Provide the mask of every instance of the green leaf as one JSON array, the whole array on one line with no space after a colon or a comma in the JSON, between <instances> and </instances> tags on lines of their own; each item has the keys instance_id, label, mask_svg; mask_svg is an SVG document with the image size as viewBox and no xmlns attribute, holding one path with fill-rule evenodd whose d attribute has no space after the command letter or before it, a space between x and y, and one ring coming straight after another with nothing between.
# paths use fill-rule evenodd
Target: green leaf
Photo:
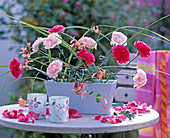
<instances>
[{"instance_id":1,"label":"green leaf","mask_svg":"<svg viewBox=\"0 0 170 138\"><path fill-rule=\"evenodd\" d=\"M100 101L101 96L99 92L96 96L96 102L99 103Z\"/></svg>"},{"instance_id":2,"label":"green leaf","mask_svg":"<svg viewBox=\"0 0 170 138\"><path fill-rule=\"evenodd\" d=\"M130 120L135 117L135 115L130 113L131 112L127 111L123 113L118 113L121 114L124 116L128 117Z\"/></svg>"},{"instance_id":3,"label":"green leaf","mask_svg":"<svg viewBox=\"0 0 170 138\"><path fill-rule=\"evenodd\" d=\"M100 82L103 83L102 79L100 79Z\"/></svg>"},{"instance_id":4,"label":"green leaf","mask_svg":"<svg viewBox=\"0 0 170 138\"><path fill-rule=\"evenodd\" d=\"M96 98L96 102L99 103L100 101L100 99L98 98Z\"/></svg>"},{"instance_id":5,"label":"green leaf","mask_svg":"<svg viewBox=\"0 0 170 138\"><path fill-rule=\"evenodd\" d=\"M90 95L94 93L94 91L92 91L88 94Z\"/></svg>"},{"instance_id":6,"label":"green leaf","mask_svg":"<svg viewBox=\"0 0 170 138\"><path fill-rule=\"evenodd\" d=\"M120 106L124 106L124 103L112 103L112 107Z\"/></svg>"},{"instance_id":7,"label":"green leaf","mask_svg":"<svg viewBox=\"0 0 170 138\"><path fill-rule=\"evenodd\" d=\"M41 102L37 102L37 104L41 104Z\"/></svg>"},{"instance_id":8,"label":"green leaf","mask_svg":"<svg viewBox=\"0 0 170 138\"><path fill-rule=\"evenodd\" d=\"M101 98L101 94L99 92L96 96L96 98Z\"/></svg>"}]
</instances>

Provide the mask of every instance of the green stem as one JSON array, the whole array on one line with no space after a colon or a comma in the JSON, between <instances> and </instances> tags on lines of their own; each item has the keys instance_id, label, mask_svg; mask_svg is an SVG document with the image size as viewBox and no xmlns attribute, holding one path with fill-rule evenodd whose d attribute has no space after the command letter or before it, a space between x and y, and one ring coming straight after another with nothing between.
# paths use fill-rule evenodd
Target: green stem
<instances>
[{"instance_id":1,"label":"green stem","mask_svg":"<svg viewBox=\"0 0 170 138\"><path fill-rule=\"evenodd\" d=\"M118 69L115 73L116 74L122 69L125 67L126 67L134 60L140 55L138 53L133 59L128 62L125 66Z\"/></svg>"},{"instance_id":2,"label":"green stem","mask_svg":"<svg viewBox=\"0 0 170 138\"><path fill-rule=\"evenodd\" d=\"M170 14L168 14L168 15L161 18L152 23L137 33L130 38L124 43L126 43L132 39L139 34L148 28L160 21L170 16Z\"/></svg>"},{"instance_id":3,"label":"green stem","mask_svg":"<svg viewBox=\"0 0 170 138\"><path fill-rule=\"evenodd\" d=\"M102 66L109 55L112 50L112 48L111 48L106 55L103 61L100 65L101 66Z\"/></svg>"},{"instance_id":4,"label":"green stem","mask_svg":"<svg viewBox=\"0 0 170 138\"><path fill-rule=\"evenodd\" d=\"M0 65L0 67L9 67L9 65Z\"/></svg>"},{"instance_id":5,"label":"green stem","mask_svg":"<svg viewBox=\"0 0 170 138\"><path fill-rule=\"evenodd\" d=\"M49 63L53 62L52 61L51 56L51 51L52 50L48 49L49 59Z\"/></svg>"},{"instance_id":6,"label":"green stem","mask_svg":"<svg viewBox=\"0 0 170 138\"><path fill-rule=\"evenodd\" d=\"M4 76L9 73L11 72L9 71L5 73L0 76L0 78Z\"/></svg>"},{"instance_id":7,"label":"green stem","mask_svg":"<svg viewBox=\"0 0 170 138\"><path fill-rule=\"evenodd\" d=\"M81 82L84 82L86 79L87 78L91 75L91 72L89 72L82 80Z\"/></svg>"},{"instance_id":8,"label":"green stem","mask_svg":"<svg viewBox=\"0 0 170 138\"><path fill-rule=\"evenodd\" d=\"M68 63L69 65L72 58L73 54L71 54L68 60ZM66 74L66 72L68 68L69 67L65 67L64 74ZM61 81L62 82L63 82L65 75L63 75Z\"/></svg>"}]
</instances>

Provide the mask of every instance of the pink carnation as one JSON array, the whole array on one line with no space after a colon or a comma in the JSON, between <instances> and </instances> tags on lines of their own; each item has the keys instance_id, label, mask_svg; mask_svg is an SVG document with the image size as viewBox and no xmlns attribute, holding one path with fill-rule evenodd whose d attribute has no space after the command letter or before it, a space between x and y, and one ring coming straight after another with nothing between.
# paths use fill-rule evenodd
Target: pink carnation
<instances>
[{"instance_id":1,"label":"pink carnation","mask_svg":"<svg viewBox=\"0 0 170 138\"><path fill-rule=\"evenodd\" d=\"M59 33L57 32L62 33L65 31L65 27L62 25L55 25L54 27L48 30L48 32L53 33ZM61 30L61 31L60 32L60 30Z\"/></svg>"},{"instance_id":2,"label":"pink carnation","mask_svg":"<svg viewBox=\"0 0 170 138\"><path fill-rule=\"evenodd\" d=\"M59 37L58 33L53 33L49 35L48 36L48 37L44 39L43 45L44 44L45 45L45 49L48 49L56 47L55 46L60 44L61 43L63 42L57 37Z\"/></svg>"},{"instance_id":3,"label":"pink carnation","mask_svg":"<svg viewBox=\"0 0 170 138\"><path fill-rule=\"evenodd\" d=\"M113 54L112 56L121 64L123 63L127 63L128 62L130 58L130 54L128 50L125 46L121 45L116 45L118 46L114 46L112 50Z\"/></svg>"},{"instance_id":4,"label":"pink carnation","mask_svg":"<svg viewBox=\"0 0 170 138\"><path fill-rule=\"evenodd\" d=\"M38 46L44 41L44 38L40 38L42 37L39 38L34 42L32 46L33 50L33 52L37 52L39 50Z\"/></svg>"},{"instance_id":5,"label":"pink carnation","mask_svg":"<svg viewBox=\"0 0 170 138\"><path fill-rule=\"evenodd\" d=\"M124 44L125 47L127 45L127 43L125 43L127 41L127 37L123 33L120 32L114 32L112 33L111 43L110 43L111 45L123 45ZM125 44L124 44L125 43Z\"/></svg>"},{"instance_id":6,"label":"pink carnation","mask_svg":"<svg viewBox=\"0 0 170 138\"><path fill-rule=\"evenodd\" d=\"M54 61L48 66L47 71L47 75L51 78L55 78L59 75L58 74L62 69L63 63L61 61L57 60Z\"/></svg>"},{"instance_id":7,"label":"pink carnation","mask_svg":"<svg viewBox=\"0 0 170 138\"><path fill-rule=\"evenodd\" d=\"M19 78L23 75L21 74L23 70L20 64L20 62L18 62L18 58L12 58L14 59L10 62L9 67L10 70L12 75L16 78Z\"/></svg>"},{"instance_id":8,"label":"pink carnation","mask_svg":"<svg viewBox=\"0 0 170 138\"><path fill-rule=\"evenodd\" d=\"M141 55L141 57L146 57L150 56L150 52L151 50L149 46L148 47L146 43L145 45L145 43L141 41L138 41L134 43L135 46Z\"/></svg>"},{"instance_id":9,"label":"pink carnation","mask_svg":"<svg viewBox=\"0 0 170 138\"><path fill-rule=\"evenodd\" d=\"M139 69L138 68L137 73L133 78L134 82L134 87L135 87L139 88L145 85L147 81L147 77L145 72L141 69Z\"/></svg>"},{"instance_id":10,"label":"pink carnation","mask_svg":"<svg viewBox=\"0 0 170 138\"><path fill-rule=\"evenodd\" d=\"M95 57L94 56L90 51L86 50L82 50L77 52L76 52L78 56L82 58L82 59L86 61L85 65L86 64L88 66L92 65L95 61Z\"/></svg>"},{"instance_id":11,"label":"pink carnation","mask_svg":"<svg viewBox=\"0 0 170 138\"><path fill-rule=\"evenodd\" d=\"M91 47L95 49L97 49L97 44L95 40L90 37L84 37L81 39L81 43L86 46L86 47L91 48ZM93 46L93 47L92 46Z\"/></svg>"}]
</instances>

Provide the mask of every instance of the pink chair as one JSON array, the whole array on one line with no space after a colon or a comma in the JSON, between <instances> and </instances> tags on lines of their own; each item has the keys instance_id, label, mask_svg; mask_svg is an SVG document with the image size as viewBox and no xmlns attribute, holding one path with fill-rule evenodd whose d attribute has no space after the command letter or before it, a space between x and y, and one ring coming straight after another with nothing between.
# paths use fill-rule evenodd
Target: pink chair
<instances>
[{"instance_id":1,"label":"pink chair","mask_svg":"<svg viewBox=\"0 0 170 138\"><path fill-rule=\"evenodd\" d=\"M170 51L166 50L161 51L157 50L159 51L152 51L150 56L148 58L144 58L138 57L137 64L138 67L146 68L150 68L148 69L143 70L147 73L147 78L148 80L145 86L141 87L140 89L136 89L136 101L141 102L145 102L150 105L152 105L154 109L158 111L160 115L159 122L155 125L154 126L142 129L139 130L139 137L142 138L168 138L168 133L170 133L170 75L165 74L160 72L156 72L153 70L159 70L167 73L170 74Z\"/></svg>"}]
</instances>

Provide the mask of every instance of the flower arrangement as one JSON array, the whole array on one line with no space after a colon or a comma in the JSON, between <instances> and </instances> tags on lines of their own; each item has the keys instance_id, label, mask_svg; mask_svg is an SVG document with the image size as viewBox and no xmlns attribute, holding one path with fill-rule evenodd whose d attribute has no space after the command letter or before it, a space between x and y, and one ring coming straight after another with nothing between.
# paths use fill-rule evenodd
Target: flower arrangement
<instances>
[{"instance_id":1,"label":"flower arrangement","mask_svg":"<svg viewBox=\"0 0 170 138\"><path fill-rule=\"evenodd\" d=\"M18 60L18 58L15 58L10 62L9 67L12 75L17 78L21 78L23 69L27 69L31 70L34 69L40 72L45 75L47 79L54 81L61 82L65 81L70 82L75 82L74 88L72 90L78 95L85 96L86 92L87 94L89 90L83 91L83 89L87 85L83 82L91 82L95 83L96 80L100 80L102 83L106 83L111 77L113 79L112 74L116 75L118 72L114 73L109 71L104 67L101 66L105 64L105 60L109 60L114 57L114 59L118 61L119 64L125 63L129 64L132 60L130 62L130 55L129 51L126 47L127 43L127 37L121 32L113 31L110 43L111 47L112 53L110 52L105 56L102 57L102 62L100 65L96 65L95 62L96 58L93 53L97 50L97 42L91 37L87 36L87 32L80 38L77 41L74 36L70 36L71 39L69 43L62 39L62 34L64 34L65 28L63 25L57 25L47 31L46 37L42 38L42 37L37 38L33 44L27 42L27 47L21 48L21 54L25 61L21 64ZM148 45L141 41L138 41L133 43L139 52L136 56L149 57L151 49ZM56 54L53 58L51 54L51 50L55 49L60 46L67 47L70 53L68 59L65 59L65 61ZM134 86L141 87L145 84L147 80L145 72L141 69L139 69L134 77ZM48 63L41 63L46 66L44 71L37 68L30 64L37 61L35 60L43 56L48 59ZM106 105L107 103L106 96L103 100L99 93L96 93L97 97L101 97L97 101L102 103L104 109L106 108L102 102L102 99ZM90 30L100 34L99 26L95 26ZM41 56L37 57L33 59L32 55L36 54L38 52ZM71 63L72 58L76 59L76 63L72 64ZM62 53L62 48L58 48ZM107 56L111 53L113 56ZM72 73L76 73L75 75L71 75Z\"/></svg>"},{"instance_id":2,"label":"flower arrangement","mask_svg":"<svg viewBox=\"0 0 170 138\"><path fill-rule=\"evenodd\" d=\"M96 83L96 80L98 80L102 83L106 83L110 79L114 79L116 75L119 75L119 71L123 68L131 68L127 66L138 56L145 57L151 56L150 55L151 48L147 44L142 41L138 41L134 42L134 45L137 49L137 53L134 59L130 60L130 53L126 46L128 45L128 41L133 40L131 39L140 33L148 27L144 28L129 39L121 32L118 30L122 28L118 28L107 34L103 34L99 26L92 26L91 28L83 27L79 27L79 28L88 30L80 38L76 39L75 37L65 33L65 30L72 27L65 27L62 25L57 25L49 29L40 27L37 27L16 19L21 23L30 27L41 33L45 37L40 37L35 40L32 44L28 41L26 47L21 48L21 54L24 59L21 65L18 58L14 58L10 63L9 66L11 74L17 79L22 77L22 72L24 69L29 70L35 70L44 75L43 79L36 76L36 79L47 80L59 82L74 82L74 88L71 90L76 92L74 93L83 97L88 93L91 94L94 93L96 94L96 100L98 103L102 103L104 110L107 107L103 104L107 104L107 95L104 99L99 93L92 91L88 92L88 90L84 91L83 90L86 86L85 82ZM133 77L134 83L134 87L140 88L146 84L147 80L146 73L142 69L138 69L136 75L132 74L123 74L127 76ZM94 53L98 48L98 42L104 38L110 42L110 49L105 56L101 55L99 57L95 57ZM127 65L119 66L110 66L113 67L119 67L119 69L114 72L109 70L107 65L109 61L113 60L114 59L120 64L124 63ZM97 40L93 40L95 39L87 34L91 32L98 35ZM40 68L35 67L33 63L37 62L41 64ZM38 60L43 58L47 60L45 63ZM96 59L100 58L100 63L96 63ZM51 50L57 51L56 54ZM110 38L107 35L112 34ZM65 37L70 38L65 40Z\"/></svg>"}]
</instances>

